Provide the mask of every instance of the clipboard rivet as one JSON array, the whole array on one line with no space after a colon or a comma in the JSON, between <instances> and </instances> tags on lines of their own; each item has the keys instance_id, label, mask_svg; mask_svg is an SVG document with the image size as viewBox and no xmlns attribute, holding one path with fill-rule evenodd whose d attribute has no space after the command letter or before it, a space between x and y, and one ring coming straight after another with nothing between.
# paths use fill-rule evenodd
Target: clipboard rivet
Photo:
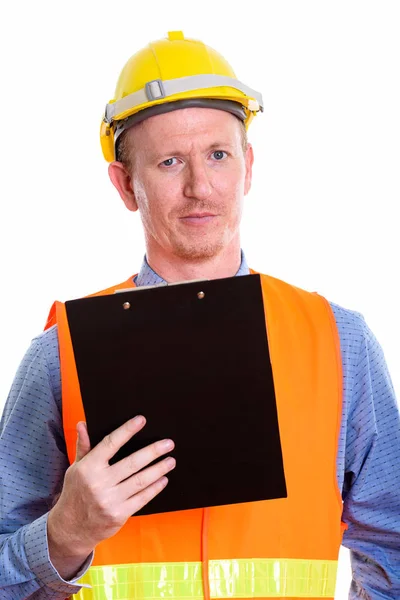
<instances>
[{"instance_id":1,"label":"clipboard rivet","mask_svg":"<svg viewBox=\"0 0 400 600\"><path fill-rule=\"evenodd\" d=\"M123 305L124 310L126 310L130 309L131 305L129 302L124 302Z\"/></svg>"},{"instance_id":2,"label":"clipboard rivet","mask_svg":"<svg viewBox=\"0 0 400 600\"><path fill-rule=\"evenodd\" d=\"M202 291L200 291L197 295L197 296L199 299L203 299L205 297L205 293Z\"/></svg>"}]
</instances>

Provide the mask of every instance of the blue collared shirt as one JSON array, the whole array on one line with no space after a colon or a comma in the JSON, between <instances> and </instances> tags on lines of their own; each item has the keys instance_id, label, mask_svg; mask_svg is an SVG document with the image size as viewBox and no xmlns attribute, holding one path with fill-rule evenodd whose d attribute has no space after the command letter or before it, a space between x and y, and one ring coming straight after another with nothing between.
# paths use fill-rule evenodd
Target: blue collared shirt
<instances>
[{"instance_id":1,"label":"blue collared shirt","mask_svg":"<svg viewBox=\"0 0 400 600\"><path fill-rule=\"evenodd\" d=\"M339 332L343 367L343 410L337 460L337 478L343 501L343 519L349 526L344 535L343 545L350 549L353 577L350 594L351 600L362 597L377 600L400 598L400 434L399 415L394 392L381 347L360 314L331 303ZM21 600L29 596L37 600L52 598L63 600L80 589L77 580L90 565L91 556L73 581L65 581L58 575L49 558L46 530L47 516L55 495L60 489L68 464L61 420L61 389L57 329L53 327L34 339L17 372L5 407L0 426L0 599ZM139 286L165 283L145 261L134 282ZM249 271L243 252L238 275L247 275ZM309 490L311 503L314 490Z\"/></svg>"}]
</instances>

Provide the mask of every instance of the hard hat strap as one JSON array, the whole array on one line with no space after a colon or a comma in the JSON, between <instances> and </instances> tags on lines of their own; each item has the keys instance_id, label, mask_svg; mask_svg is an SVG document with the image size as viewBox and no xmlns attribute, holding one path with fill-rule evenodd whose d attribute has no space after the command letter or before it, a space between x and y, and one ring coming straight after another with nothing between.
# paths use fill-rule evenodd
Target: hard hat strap
<instances>
[{"instance_id":1,"label":"hard hat strap","mask_svg":"<svg viewBox=\"0 0 400 600\"><path fill-rule=\"evenodd\" d=\"M104 120L109 123L124 117L125 112L128 116L130 111L136 107L141 105L177 94L202 89L225 86L234 88L240 91L249 97L249 101L252 103L248 108L253 111L263 110L263 104L262 95L234 78L213 74L203 74L173 79L164 81L160 79L148 82L144 88L126 96L115 102L108 104L107 103ZM243 105L246 101L243 97Z\"/></svg>"}]
</instances>

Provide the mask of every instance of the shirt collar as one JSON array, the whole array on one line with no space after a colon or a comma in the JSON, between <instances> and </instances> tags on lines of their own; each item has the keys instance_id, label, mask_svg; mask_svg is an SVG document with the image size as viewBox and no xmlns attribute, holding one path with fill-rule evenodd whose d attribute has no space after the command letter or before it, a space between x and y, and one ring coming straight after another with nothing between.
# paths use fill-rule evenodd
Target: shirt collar
<instances>
[{"instance_id":1,"label":"shirt collar","mask_svg":"<svg viewBox=\"0 0 400 600\"><path fill-rule=\"evenodd\" d=\"M142 286L159 285L166 284L166 281L155 272L150 266L147 261L146 255L144 257L141 268L138 274L134 279L134 283L138 286ZM241 250L241 263L239 268L235 276L241 276L249 274L249 269L243 250Z\"/></svg>"}]
</instances>

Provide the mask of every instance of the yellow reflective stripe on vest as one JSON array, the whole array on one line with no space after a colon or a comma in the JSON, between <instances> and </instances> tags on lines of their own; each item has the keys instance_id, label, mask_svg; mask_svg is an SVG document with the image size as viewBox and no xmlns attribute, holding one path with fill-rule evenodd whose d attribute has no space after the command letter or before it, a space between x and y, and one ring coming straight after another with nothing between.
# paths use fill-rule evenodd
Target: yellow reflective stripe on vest
<instances>
[{"instance_id":1,"label":"yellow reflective stripe on vest","mask_svg":"<svg viewBox=\"0 0 400 600\"><path fill-rule=\"evenodd\" d=\"M275 559L235 559L233 560L209 560L209 573L210 595L214 599L231 598L334 598L336 576L338 561L329 560ZM178 563L144 563L93 567L79 580L79 584L91 585L93 589L83 588L73 597L81 600L160 600L164 598L187 600L203 599L202 566L200 562L180 562Z\"/></svg>"}]
</instances>

